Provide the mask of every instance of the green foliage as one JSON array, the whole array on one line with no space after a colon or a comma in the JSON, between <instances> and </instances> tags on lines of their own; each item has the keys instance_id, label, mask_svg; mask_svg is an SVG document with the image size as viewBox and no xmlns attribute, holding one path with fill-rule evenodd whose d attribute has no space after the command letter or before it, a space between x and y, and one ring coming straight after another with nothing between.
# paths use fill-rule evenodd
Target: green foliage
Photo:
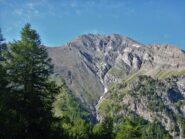
<instances>
[{"instance_id":1,"label":"green foliage","mask_svg":"<svg viewBox=\"0 0 185 139\"><path fill-rule=\"evenodd\" d=\"M142 134L141 132L141 128L139 124L139 123L134 122L129 119L125 119L121 125L120 126L118 130L116 135L116 139L140 139Z\"/></svg>"},{"instance_id":2,"label":"green foliage","mask_svg":"<svg viewBox=\"0 0 185 139\"><path fill-rule=\"evenodd\" d=\"M100 139L112 139L114 138L113 127L113 120L110 116L106 116L103 122L102 123L98 123L94 126L92 131L93 133L93 138Z\"/></svg>"},{"instance_id":3,"label":"green foliage","mask_svg":"<svg viewBox=\"0 0 185 139\"><path fill-rule=\"evenodd\" d=\"M107 115L108 113L109 115L111 111L109 111L113 109L111 109L112 107L112 101L109 99L105 99L100 105L99 107L101 114Z\"/></svg>"},{"instance_id":4,"label":"green foliage","mask_svg":"<svg viewBox=\"0 0 185 139\"><path fill-rule=\"evenodd\" d=\"M185 119L182 118L180 122L181 133L184 138L185 136Z\"/></svg>"},{"instance_id":5,"label":"green foliage","mask_svg":"<svg viewBox=\"0 0 185 139\"><path fill-rule=\"evenodd\" d=\"M104 128L102 124L100 123L96 123L98 124L94 125L92 132L93 132L94 138L98 139L102 139L104 137L102 137L104 133L102 132L104 132Z\"/></svg>"},{"instance_id":6,"label":"green foliage","mask_svg":"<svg viewBox=\"0 0 185 139\"><path fill-rule=\"evenodd\" d=\"M171 138L164 129L159 123L155 121L155 122L148 124L143 131L142 138L143 139L169 139Z\"/></svg>"},{"instance_id":7,"label":"green foliage","mask_svg":"<svg viewBox=\"0 0 185 139\"><path fill-rule=\"evenodd\" d=\"M112 75L118 78L122 78L126 77L126 71L125 71L122 69L115 68L111 68L108 72Z\"/></svg>"},{"instance_id":8,"label":"green foliage","mask_svg":"<svg viewBox=\"0 0 185 139\"><path fill-rule=\"evenodd\" d=\"M54 100L54 95L58 93L58 88L54 82L47 80L52 72L53 67L50 63L50 58L49 58L46 50L41 44L39 36L35 30L31 29L30 24L26 24L21 33L21 41L15 41L8 46L8 52L5 56L5 65L7 80L9 83L7 86L10 91L6 93L6 100L3 108L8 111L10 116L6 117L5 121L8 126L6 130L11 134L5 136L8 138L8 136L16 138L30 138L28 139L37 138L48 138L51 130L51 126L54 119L51 112L52 104Z\"/></svg>"},{"instance_id":9,"label":"green foliage","mask_svg":"<svg viewBox=\"0 0 185 139\"><path fill-rule=\"evenodd\" d=\"M112 139L114 137L113 130L113 121L112 117L108 116L106 116L105 119L102 124L103 124L104 130L105 130L104 134L106 139Z\"/></svg>"},{"instance_id":10,"label":"green foliage","mask_svg":"<svg viewBox=\"0 0 185 139\"><path fill-rule=\"evenodd\" d=\"M56 99L53 105L54 107L53 111L54 111L55 116L58 117L62 118L67 117L71 120L69 121L75 121L76 119L80 119L80 118L91 121L89 113L86 109L84 109L79 100L74 97L72 93L68 88L64 80L64 79L60 78L62 79L59 81L61 85L60 92L56 97Z\"/></svg>"},{"instance_id":11,"label":"green foliage","mask_svg":"<svg viewBox=\"0 0 185 139\"><path fill-rule=\"evenodd\" d=\"M116 139L171 139L171 138L160 124L157 122L156 121L152 123L146 121L139 117L135 115L135 116L128 117L124 118L123 122L119 125L117 130L116 131Z\"/></svg>"},{"instance_id":12,"label":"green foliage","mask_svg":"<svg viewBox=\"0 0 185 139\"><path fill-rule=\"evenodd\" d=\"M77 119L73 122L64 122L63 124L64 132L69 139L88 139L90 135L90 132L88 122L87 124L84 120L80 119Z\"/></svg>"},{"instance_id":13,"label":"green foliage","mask_svg":"<svg viewBox=\"0 0 185 139\"><path fill-rule=\"evenodd\" d=\"M144 73L144 71L142 70L138 70L140 71L132 71L132 74L131 72L130 77L129 75L125 81L126 83L130 83L134 81L136 79L138 78L136 77L143 75Z\"/></svg>"},{"instance_id":14,"label":"green foliage","mask_svg":"<svg viewBox=\"0 0 185 139\"><path fill-rule=\"evenodd\" d=\"M10 134L7 131L7 124L6 117L8 117L10 113L9 110L6 109L6 104L8 97L7 93L9 93L9 89L7 89L8 82L7 80L6 69L4 65L5 57L4 59L4 54L6 51L6 44L4 43L4 39L2 34L1 33L1 28L0 30L0 137L4 137L5 135Z\"/></svg>"},{"instance_id":15,"label":"green foliage","mask_svg":"<svg viewBox=\"0 0 185 139\"><path fill-rule=\"evenodd\" d=\"M185 74L185 70L167 70L163 71L159 71L156 76L157 79L163 80L169 78L173 76L184 75Z\"/></svg>"},{"instance_id":16,"label":"green foliage","mask_svg":"<svg viewBox=\"0 0 185 139\"><path fill-rule=\"evenodd\" d=\"M176 92L178 92L177 87L177 85L173 83L174 84L170 83L170 86L166 85L166 82L169 83L169 81L164 81L156 80L150 77L146 76L139 76L133 81L129 83L127 82L128 83L123 82L122 84L116 84L109 89L108 93L105 94L103 100L99 106L99 111L100 115L105 117L107 115L105 114L110 114L113 118L114 123L118 124L122 121L122 117L125 115L120 113L124 113L129 117L136 112L129 109L133 105L126 101L127 98L139 105L138 103L140 103L144 104L149 111L159 113L158 118L163 118L160 114L160 112L164 113L172 119L175 119L176 116L172 110L165 103L163 98L165 94L168 95L168 91L171 89ZM138 121L135 121L132 117L131 121L135 123L136 123L135 127L133 123L124 123L126 124L130 124L134 126L127 126L131 128L130 129L124 126L123 125L123 129L128 130L126 133L120 131L119 135L117 130L115 131L117 138L125 138L125 137L122 136L127 136L126 138L128 138L127 133L133 135L131 131L135 131L136 125L140 126L140 128L141 132L139 133L143 136L135 137L135 138L140 138L146 136L145 138L149 139L151 137L166 138L170 138L170 137L159 123L155 124L145 123L144 125ZM148 129L151 129L151 134L147 136L145 132L149 133ZM181 132L183 132L183 126L180 127L182 127ZM160 128L160 132L158 131ZM152 132L153 130L154 132L153 134ZM130 137L130 138L134 138L134 137ZM178 101L180 101L179 98Z\"/></svg>"},{"instance_id":17,"label":"green foliage","mask_svg":"<svg viewBox=\"0 0 185 139\"><path fill-rule=\"evenodd\" d=\"M184 138L185 136L185 120L182 116L178 114L176 117L178 122L180 126L181 134Z\"/></svg>"}]
</instances>

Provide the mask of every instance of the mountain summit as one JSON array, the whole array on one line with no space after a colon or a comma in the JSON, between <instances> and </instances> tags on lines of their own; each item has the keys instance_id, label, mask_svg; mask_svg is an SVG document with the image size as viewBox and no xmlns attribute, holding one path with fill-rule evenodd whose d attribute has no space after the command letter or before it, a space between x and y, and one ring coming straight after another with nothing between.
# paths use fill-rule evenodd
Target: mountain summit
<instances>
[{"instance_id":1,"label":"mountain summit","mask_svg":"<svg viewBox=\"0 0 185 139\"><path fill-rule=\"evenodd\" d=\"M52 47L48 48L49 56L50 56L55 67L55 73L59 75L63 76L68 86L72 91L75 97L79 98L81 102L98 120L102 120L104 114L109 112L118 113L115 117L119 115L124 115L129 113L121 106L123 105L130 109L133 112L147 120L151 121L157 118L158 116L151 117L156 114L156 110L149 110L149 106L143 107L141 106L151 100L146 97L141 98L137 101L130 96L124 97L121 92L132 92L130 95L133 94L133 90L137 92L141 84L145 87L146 82L154 89L155 101L161 100L168 109L174 112L176 103L184 100L185 94L185 77L183 76L185 73L185 52L171 45L158 45L160 44L146 45L142 44L130 38L116 34L108 35L100 35L88 34L80 36L69 42L65 45L60 47ZM168 131L172 132L170 128L170 123L173 119L161 112L159 115L165 117L159 120ZM114 107L112 106L107 106L110 104L118 104L122 107L116 112L109 109ZM177 90L175 91L173 87L169 85L169 82L165 80L168 79L170 78ZM179 106L178 108L185 111L184 107ZM170 101L176 97L175 101L171 102ZM171 79L171 77L178 77L175 79ZM178 92L175 96L174 92ZM109 103L105 105L106 101ZM181 112L182 118L184 116ZM164 86L163 90L160 89ZM118 96L113 98L114 95ZM144 109L148 109L145 112ZM166 124L164 121L166 118ZM161 95L157 97L160 93ZM108 111L105 110L106 107Z\"/></svg>"},{"instance_id":2,"label":"mountain summit","mask_svg":"<svg viewBox=\"0 0 185 139\"><path fill-rule=\"evenodd\" d=\"M62 75L65 79L68 85L75 94L77 96L81 99L83 103L87 103L89 107L93 109L97 102L97 101L102 94L107 91L107 89L111 83L120 82L123 80L130 80L133 76L137 74L142 75L149 75L156 78L165 78L174 74L182 73L181 71L185 70L185 55L184 51L169 45L144 45L134 40L127 37L116 34L113 34L109 36L88 34L80 36L68 43L64 46L58 47L52 47L48 48L49 55L52 59L52 61L55 67L55 72Z\"/></svg>"}]
</instances>

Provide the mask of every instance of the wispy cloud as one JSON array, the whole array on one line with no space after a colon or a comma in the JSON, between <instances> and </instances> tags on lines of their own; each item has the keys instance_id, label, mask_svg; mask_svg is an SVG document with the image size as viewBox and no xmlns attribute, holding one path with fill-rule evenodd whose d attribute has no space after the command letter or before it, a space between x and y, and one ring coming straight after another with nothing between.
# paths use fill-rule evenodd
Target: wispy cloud
<instances>
[{"instance_id":1,"label":"wispy cloud","mask_svg":"<svg viewBox=\"0 0 185 139\"><path fill-rule=\"evenodd\" d=\"M61 9L65 8L67 11L71 13L71 11L77 15L79 16L83 14L83 13L87 13L88 11L97 10L101 11L104 10L109 10L113 11L113 15L114 11L117 11L117 9L122 9L122 13L127 14L132 14L136 13L136 10L125 2L126 1L116 0L118 1L101 0L95 1L97 0L89 0L83 1L83 2L79 0L80 1L74 0L64 0L64 1L60 3ZM116 13L117 15L114 16L118 16L118 14Z\"/></svg>"},{"instance_id":2,"label":"wispy cloud","mask_svg":"<svg viewBox=\"0 0 185 139\"><path fill-rule=\"evenodd\" d=\"M29 21L32 17L40 16L40 11L39 9L40 3L36 2L30 2L26 3L24 5L16 6L17 7L13 10L12 14L17 17L20 18L24 18L24 19Z\"/></svg>"},{"instance_id":3,"label":"wispy cloud","mask_svg":"<svg viewBox=\"0 0 185 139\"><path fill-rule=\"evenodd\" d=\"M47 17L48 15L53 16L60 18L73 14L77 16L82 16L93 10L95 10L96 13L97 11L97 18L102 18L101 14L103 10L109 10L109 8L112 12L108 14L112 17L118 20L122 13L123 14L128 15L136 13L136 10L132 7L128 6L126 2L120 0L116 1L102 0L97 1L95 0L84 0L86 1L70 0L55 1L43 0L30 0L23 3L21 3L17 4L12 11L13 15L17 17L18 18L23 18L28 21L32 19L33 18L43 17ZM117 12L117 9L122 9L122 12ZM0 0L0 1L4 1L5 0Z\"/></svg>"}]
</instances>

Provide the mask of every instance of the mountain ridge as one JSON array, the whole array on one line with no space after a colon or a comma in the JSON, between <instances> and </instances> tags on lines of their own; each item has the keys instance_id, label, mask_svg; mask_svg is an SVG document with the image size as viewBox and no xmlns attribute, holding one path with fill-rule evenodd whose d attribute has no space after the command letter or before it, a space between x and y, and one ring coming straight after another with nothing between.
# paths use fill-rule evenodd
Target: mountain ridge
<instances>
[{"instance_id":1,"label":"mountain ridge","mask_svg":"<svg viewBox=\"0 0 185 139\"><path fill-rule=\"evenodd\" d=\"M178 77L185 74L185 52L182 50L168 44L166 45L152 44L154 45L145 45L127 37L116 34L108 35L99 35L90 34L86 35L82 35L69 42L65 45L61 47L48 48L48 53L51 58L55 68L55 75L63 76L68 86L73 93L73 95L79 99L84 107L89 110L90 113L99 120L102 115L98 113L101 111L99 106L105 102L106 95L110 93L111 86L115 84L121 84L124 82L127 84L131 84L141 76L148 76L153 78L154 82L161 82L166 79L170 78L174 76ZM181 88L185 87L185 82L181 82L182 86ZM166 86L166 91L168 90L167 84L163 84ZM183 91L179 89L180 93L183 95ZM136 104L140 106L140 102ZM146 77L146 82L148 79ZM163 126L168 126L164 124ZM183 75L183 79L185 78ZM156 83L157 87L158 83ZM169 105L173 105L173 103ZM158 91L162 92L161 90Z\"/></svg>"},{"instance_id":2,"label":"mountain ridge","mask_svg":"<svg viewBox=\"0 0 185 139\"><path fill-rule=\"evenodd\" d=\"M134 57L128 52L132 52L130 51L137 53L137 50L140 49L146 53L144 56L145 59L149 59L151 54L149 54L145 51L148 51L147 48L150 49L149 47L155 51L160 48L159 45L153 45L149 46L147 45L143 45L127 37L116 34L105 36L107 35L96 35L90 34L86 35L82 35L73 40L62 47L59 47L49 48L49 54L53 60L53 64L55 65L56 72L60 72L58 70L60 69L58 63L60 63L60 59L62 59L62 55L58 54L55 57L52 53L52 51L55 51L54 53L58 53L56 51L66 51L66 52L71 50L75 53L79 53L79 54L73 57L73 53L71 56L71 54L65 59L68 59L72 57L75 59L79 58L86 62L85 66L89 67L90 71L93 68L92 65L87 64L89 62L93 63L92 62L92 53L97 53L102 51L102 54L93 56L96 58L100 58L99 59L104 55L109 55L104 57L102 58L105 58L101 61L105 61L106 57L107 59L106 63L100 63L103 65L97 65L98 68L102 68L100 67L104 65L102 64L107 64L109 65L105 65L104 73L110 65L114 65L114 62L118 64L120 63L119 60L125 59L124 62L125 62L127 67L129 66L131 67L133 63L134 68L139 68L140 64L139 62L138 56ZM181 50L174 47L168 46L170 45L164 45L165 49L160 50L164 52L167 48L171 48L166 52L170 53L171 49L175 50L179 55ZM116 48L119 54L120 53L125 53L127 54L123 55L116 56L117 60L118 61L112 61L110 60L115 60L114 56L115 55L114 52ZM100 62L100 60L95 60L95 62ZM105 75L99 75L100 78ZM70 61L68 64L73 62L75 61ZM97 69L93 69L94 72ZM56 49L57 50L52 50L52 49ZM108 56L110 55L114 55L113 56ZM179 65L183 63L181 61L181 63ZM67 63L63 64L67 65ZM107 48L108 50L105 49Z\"/></svg>"},{"instance_id":3,"label":"mountain ridge","mask_svg":"<svg viewBox=\"0 0 185 139\"><path fill-rule=\"evenodd\" d=\"M104 49L104 54L115 51L112 47L118 46L123 50L119 50L117 51L124 53L122 52L128 53L132 51L131 48L137 48L136 50L140 48L140 49L144 48L143 52L144 51L146 51L146 48L150 47L155 50L160 48L159 45L152 45L150 46L141 44L127 37L116 34L110 35L99 35L90 34L86 35L82 35L78 37L77 37L73 40L65 45L61 47L48 48L50 49L49 54L52 55L51 49L57 49L57 51L63 51L61 50L67 51L69 51L65 49L72 49L73 47L73 51L76 52L77 52L81 54L78 54L85 58L83 59L86 60L86 63L92 60L92 53L96 53L102 50L99 50L104 47L105 48L103 45L107 45L108 49L113 49L112 51L106 51L106 53ZM124 61L127 65L131 66L131 64L135 64L135 68L139 68L137 67L140 65L137 57L135 57L133 58L133 62L131 63L129 58L132 58L132 56L126 54L122 57L124 57L127 59ZM54 58L53 62L56 68L56 72L58 67L57 63L57 60L60 59L55 56L50 56ZM162 51L166 49L167 48L173 48L175 51L180 51L180 49L175 48L168 45L164 45L165 49L161 50ZM118 65L119 63L119 59L125 59L120 56L117 61ZM109 61L108 65L113 65L110 60ZM145 57L147 58L149 57L146 53ZM102 47L97 47L97 45L99 45ZM87 64L86 66L91 66ZM168 52L171 51L170 49ZM142 47L142 48L139 47L143 46ZM180 52L178 52L179 55ZM78 57L77 55L76 59ZM109 68L109 66L106 67Z\"/></svg>"}]
</instances>

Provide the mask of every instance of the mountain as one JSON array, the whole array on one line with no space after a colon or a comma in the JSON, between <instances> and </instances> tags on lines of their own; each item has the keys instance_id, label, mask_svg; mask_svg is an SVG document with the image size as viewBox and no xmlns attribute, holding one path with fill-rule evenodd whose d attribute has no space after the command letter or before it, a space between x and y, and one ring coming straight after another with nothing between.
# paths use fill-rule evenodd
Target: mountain
<instances>
[{"instance_id":1,"label":"mountain","mask_svg":"<svg viewBox=\"0 0 185 139\"><path fill-rule=\"evenodd\" d=\"M56 78L62 76L63 76L68 86L71 90L76 98L78 98L84 107L101 121L108 113L114 116L114 122L119 124L120 117L133 113L151 122L155 120L158 120L170 134L176 137L182 136L183 132L185 133L185 98L185 52L171 45L144 45L130 38L116 34L108 35L110 36L100 35L87 34L78 37L61 47L47 47L49 55L52 59L55 69Z\"/></svg>"}]
</instances>

